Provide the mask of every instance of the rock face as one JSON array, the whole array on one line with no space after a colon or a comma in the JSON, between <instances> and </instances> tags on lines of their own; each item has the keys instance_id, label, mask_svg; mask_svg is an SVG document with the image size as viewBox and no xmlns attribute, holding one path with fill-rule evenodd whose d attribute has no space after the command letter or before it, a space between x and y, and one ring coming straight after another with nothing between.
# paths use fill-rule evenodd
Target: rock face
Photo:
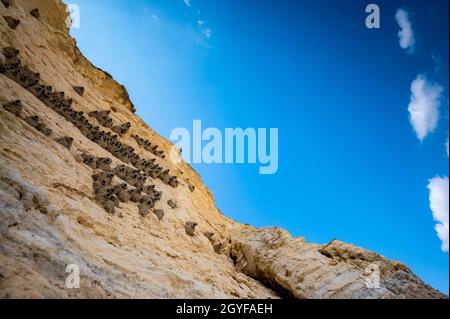
<instances>
[{"instance_id":1,"label":"rock face","mask_svg":"<svg viewBox=\"0 0 450 319\"><path fill-rule=\"evenodd\" d=\"M0 19L0 48L13 47L19 50L21 68L38 74L39 83L52 87L50 92L65 92L64 98L44 94L40 97L22 82L6 72L4 66L10 62L5 55L0 55L0 63L3 69L0 75L0 106L20 99L21 110L14 113L4 107L0 108L0 298L275 298L284 297L307 298L447 298L416 277L406 266L360 248L337 241L323 246L307 243L301 238L294 238L279 228L258 229L242 225L223 216L215 206L213 197L196 172L186 163L175 164L170 159L172 144L157 134L138 117L124 87L83 57L67 30L65 5L59 0L13 0L7 8L0 3L0 14L21 21L13 29L6 19ZM124 202L109 201L117 195L94 189L93 176L101 176L94 160L86 160L85 155L111 159L111 169L124 164L140 172L147 172L146 183L153 185L138 191L145 199L139 204L130 200L127 192L119 196ZM82 111L90 122L113 137L111 128L125 125L115 141L133 148L133 155L150 162L131 163L123 154L82 130L74 118ZM76 265L80 271L80 287L72 290L66 287L66 265ZM374 265L380 269L380 288L367 288L368 267ZM120 183L139 190L139 178L119 179L116 174L111 185L121 192ZM110 122L104 121L102 126L87 113L107 111ZM186 223L196 223L191 236L186 233ZM39 116L39 125L30 125L32 116ZM159 173L146 168L158 165L163 171ZM178 203L176 207L169 207L169 201Z\"/></svg>"},{"instance_id":2,"label":"rock face","mask_svg":"<svg viewBox=\"0 0 450 319\"><path fill-rule=\"evenodd\" d=\"M369 299L378 298L388 299L399 298L445 298L445 296L426 285L403 264L388 260L377 254L358 247L335 240L328 244L321 246L305 242L301 237L293 238L284 230L277 228L257 229L240 230L236 236L232 236L231 257L235 260L236 268L272 288L282 296L298 298L337 298L341 299L358 298ZM379 271L380 288L375 288L369 280L371 270Z\"/></svg>"}]
</instances>

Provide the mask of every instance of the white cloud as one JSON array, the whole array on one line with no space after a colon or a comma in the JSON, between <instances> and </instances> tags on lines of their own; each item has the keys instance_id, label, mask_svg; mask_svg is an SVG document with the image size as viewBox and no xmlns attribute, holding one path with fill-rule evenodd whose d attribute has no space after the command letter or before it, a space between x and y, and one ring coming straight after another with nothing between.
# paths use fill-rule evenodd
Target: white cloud
<instances>
[{"instance_id":1,"label":"white cloud","mask_svg":"<svg viewBox=\"0 0 450 319\"><path fill-rule=\"evenodd\" d=\"M441 249L445 252L449 252L449 178L447 177L444 178L436 177L430 180L428 187L430 193L429 197L430 203L430 207L433 213L433 218L437 223L435 227L438 236L442 242Z\"/></svg>"},{"instance_id":2,"label":"white cloud","mask_svg":"<svg viewBox=\"0 0 450 319\"><path fill-rule=\"evenodd\" d=\"M410 23L408 12L402 9L398 9L395 16L397 22L401 29L398 33L399 39L399 43L401 48L407 50L407 52L412 53L414 49L415 39L413 31L411 21Z\"/></svg>"},{"instance_id":3,"label":"white cloud","mask_svg":"<svg viewBox=\"0 0 450 319\"><path fill-rule=\"evenodd\" d=\"M183 2L184 2L186 6L191 7L191 3L190 0L183 0Z\"/></svg>"},{"instance_id":4,"label":"white cloud","mask_svg":"<svg viewBox=\"0 0 450 319\"><path fill-rule=\"evenodd\" d=\"M415 131L417 136L421 141L426 137L428 133L433 132L437 126L439 115L440 100L443 89L440 85L431 83L422 75L418 75L416 79L412 82L411 89L411 101L408 108L410 115L410 121Z\"/></svg>"},{"instance_id":5,"label":"white cloud","mask_svg":"<svg viewBox=\"0 0 450 319\"><path fill-rule=\"evenodd\" d=\"M212 34L212 31L208 28L207 28L202 31L203 35L207 38L211 38Z\"/></svg>"},{"instance_id":6,"label":"white cloud","mask_svg":"<svg viewBox=\"0 0 450 319\"><path fill-rule=\"evenodd\" d=\"M198 20L198 26L200 27L204 26L206 22L203 20Z\"/></svg>"}]
</instances>

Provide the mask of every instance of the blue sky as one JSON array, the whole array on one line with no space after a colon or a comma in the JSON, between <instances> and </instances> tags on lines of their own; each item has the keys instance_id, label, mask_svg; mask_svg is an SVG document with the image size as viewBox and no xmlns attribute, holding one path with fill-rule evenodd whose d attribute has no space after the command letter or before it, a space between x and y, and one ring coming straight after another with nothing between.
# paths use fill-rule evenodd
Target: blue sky
<instances>
[{"instance_id":1,"label":"blue sky","mask_svg":"<svg viewBox=\"0 0 450 319\"><path fill-rule=\"evenodd\" d=\"M95 64L110 73L127 88L140 116L153 128L168 139L173 128L192 128L192 120L202 120L203 127L232 128L279 128L279 171L273 175L259 175L256 165L193 165L215 196L218 208L230 218L259 227L277 225L312 242L325 243L334 238L361 246L405 263L424 280L448 294L449 270L448 253L441 251L441 241L436 234L427 186L431 177L448 177L448 157L444 146L448 135L448 1L330 1L189 0L188 5L182 0L73 0L65 2L78 4L81 11L81 28L71 30L82 52ZM410 122L411 85L421 74L429 86L443 89L434 105L439 107L439 121L429 124L429 116L414 125ZM407 12L415 40L411 48L400 48L398 32L400 28L395 16L399 7ZM370 3L377 3L381 10L381 29L365 28L365 6ZM432 126L422 139L418 138L418 126ZM416 105L425 107L434 106L419 96Z\"/></svg>"}]
</instances>

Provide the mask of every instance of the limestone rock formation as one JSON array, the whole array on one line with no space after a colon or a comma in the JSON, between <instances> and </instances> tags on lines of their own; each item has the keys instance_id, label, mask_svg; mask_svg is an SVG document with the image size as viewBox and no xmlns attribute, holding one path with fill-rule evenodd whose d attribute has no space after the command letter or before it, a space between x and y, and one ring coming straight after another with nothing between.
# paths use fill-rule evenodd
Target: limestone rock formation
<instances>
[{"instance_id":1,"label":"limestone rock formation","mask_svg":"<svg viewBox=\"0 0 450 319\"><path fill-rule=\"evenodd\" d=\"M283 296L298 298L332 298L347 299L351 298L368 299L380 298L384 299L401 298L413 299L418 298L441 298L445 296L426 285L403 264L387 260L382 256L358 247L335 240L328 244L321 246L305 242L301 237L293 238L284 230L276 228L255 229L241 230L232 236L231 257L235 260L236 268L272 288ZM376 269L379 273L380 288L372 288L368 281L368 271Z\"/></svg>"},{"instance_id":2,"label":"limestone rock formation","mask_svg":"<svg viewBox=\"0 0 450 319\"><path fill-rule=\"evenodd\" d=\"M284 297L307 298L447 298L416 277L406 266L360 248L337 241L324 246L307 243L301 238L294 238L279 228L258 229L242 225L223 216L215 206L212 194L203 184L199 175L186 163L175 164L163 154L170 154L172 144L160 136L139 118L125 88L112 79L110 75L92 65L79 51L66 26L67 13L61 0L11 0L9 5L0 4L0 14L14 19L0 19L0 49L10 47L18 49L22 75L13 74L18 67L17 63L0 54L0 106L20 100L20 109L11 105L0 109L0 298L275 298ZM114 132L93 118L81 116L96 111L108 111L109 123L121 128L120 135L111 140ZM80 270L80 288L68 289L65 282L67 265L77 265ZM375 263L380 271L380 288L368 288L366 269ZM129 200L128 190L142 195L151 214L140 215L138 204ZM185 225L190 221L198 224L191 236L186 233ZM36 130L24 120L34 116L40 117ZM123 179L118 177L112 169L125 164L131 172L122 166ZM111 162L98 168L98 158L111 158ZM85 119L100 127L101 131L85 125ZM43 86L26 87L30 80ZM174 210L168 206L169 201L177 204ZM141 187L144 182L153 186ZM93 176L105 177L93 180Z\"/></svg>"}]
</instances>

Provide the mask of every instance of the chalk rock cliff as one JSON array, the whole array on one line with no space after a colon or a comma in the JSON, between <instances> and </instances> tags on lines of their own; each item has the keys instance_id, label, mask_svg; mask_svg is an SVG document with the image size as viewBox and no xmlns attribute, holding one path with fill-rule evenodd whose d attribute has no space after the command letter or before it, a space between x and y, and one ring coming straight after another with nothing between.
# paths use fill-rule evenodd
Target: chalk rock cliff
<instances>
[{"instance_id":1,"label":"chalk rock cliff","mask_svg":"<svg viewBox=\"0 0 450 319\"><path fill-rule=\"evenodd\" d=\"M92 65L79 51L67 28L65 5L59 0L0 0L0 69L0 250L0 298L275 298L284 297L307 298L447 298L417 278L405 265L387 260L381 256L357 247L337 241L322 246L308 243L301 238L294 238L279 228L256 229L236 222L222 215L215 206L213 196L193 169L185 163L177 164L170 160L172 144L160 136L134 114L135 109L125 89L106 73ZM126 198L131 192L120 193L126 197L119 203L111 187L125 183L142 197L138 179L141 170L147 173L145 185L152 185L150 203L138 203ZM77 265L80 270L80 287L72 290L66 287L66 265ZM370 264L380 269L380 288L370 288L366 286ZM138 174L134 177L124 177L115 169L122 164ZM99 183L105 180L107 191L99 190ZM111 162L98 162L97 158L109 158ZM108 166L114 171L115 176L108 175Z\"/></svg>"}]
</instances>

